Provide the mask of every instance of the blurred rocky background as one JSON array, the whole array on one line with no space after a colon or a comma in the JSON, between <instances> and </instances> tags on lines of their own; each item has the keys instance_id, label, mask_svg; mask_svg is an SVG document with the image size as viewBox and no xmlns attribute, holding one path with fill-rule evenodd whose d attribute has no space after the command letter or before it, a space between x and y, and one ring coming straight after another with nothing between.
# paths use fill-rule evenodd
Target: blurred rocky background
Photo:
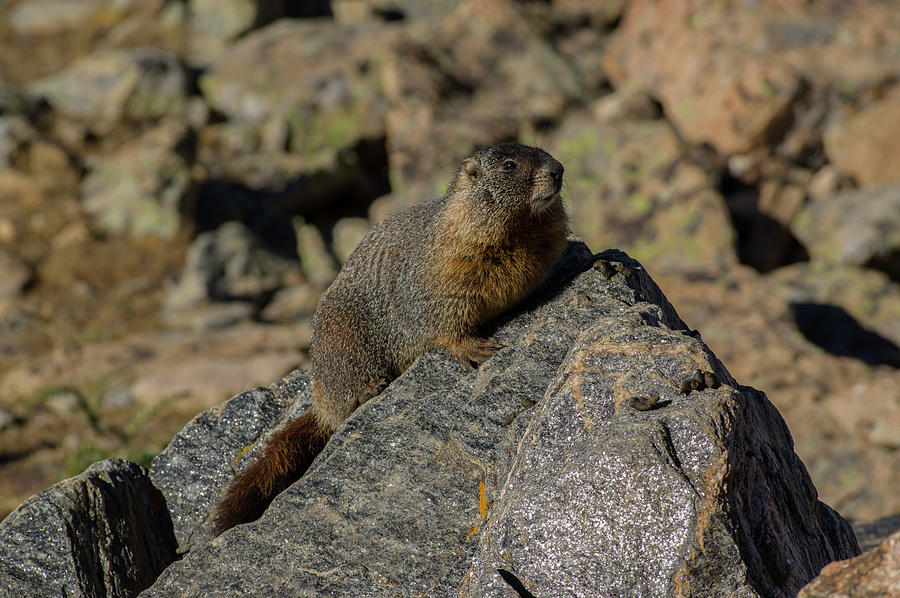
<instances>
[{"instance_id":1,"label":"blurred rocky background","mask_svg":"<svg viewBox=\"0 0 900 598\"><path fill-rule=\"evenodd\" d=\"M679 311L741 382L764 390L783 414L823 500L857 524L900 512L900 104L900 1L644 0L415 0L0 0L0 518L37 490L111 455L146 464L194 413L306 364L310 316L319 296L370 224L402 206L442 193L457 162L479 145L512 139L546 148L566 166L565 194L573 228L595 252L617 246L644 263Z\"/></svg>"}]
</instances>

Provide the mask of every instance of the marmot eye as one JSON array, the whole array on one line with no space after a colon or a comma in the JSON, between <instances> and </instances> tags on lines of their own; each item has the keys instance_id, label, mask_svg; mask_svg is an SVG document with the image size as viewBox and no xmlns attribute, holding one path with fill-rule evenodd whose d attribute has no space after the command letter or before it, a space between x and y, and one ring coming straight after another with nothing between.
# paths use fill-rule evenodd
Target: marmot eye
<instances>
[{"instance_id":1,"label":"marmot eye","mask_svg":"<svg viewBox=\"0 0 900 598\"><path fill-rule=\"evenodd\" d=\"M515 170L518 166L516 162L512 160L506 160L502 163L501 167L503 171L511 171Z\"/></svg>"}]
</instances>

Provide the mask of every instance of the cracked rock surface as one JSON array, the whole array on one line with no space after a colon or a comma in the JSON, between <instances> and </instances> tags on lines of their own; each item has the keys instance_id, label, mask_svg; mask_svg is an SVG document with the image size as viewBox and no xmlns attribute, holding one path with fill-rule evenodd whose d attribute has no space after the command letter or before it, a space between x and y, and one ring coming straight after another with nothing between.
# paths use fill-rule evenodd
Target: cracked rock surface
<instances>
[{"instance_id":1,"label":"cracked rock surface","mask_svg":"<svg viewBox=\"0 0 900 598\"><path fill-rule=\"evenodd\" d=\"M161 493L152 486L144 468L121 459L109 459L92 465L80 475L63 481L29 499L0 523L0 597L50 596L123 598L135 595L152 583L159 573L176 558L176 544L169 515Z\"/></svg>"}]
</instances>

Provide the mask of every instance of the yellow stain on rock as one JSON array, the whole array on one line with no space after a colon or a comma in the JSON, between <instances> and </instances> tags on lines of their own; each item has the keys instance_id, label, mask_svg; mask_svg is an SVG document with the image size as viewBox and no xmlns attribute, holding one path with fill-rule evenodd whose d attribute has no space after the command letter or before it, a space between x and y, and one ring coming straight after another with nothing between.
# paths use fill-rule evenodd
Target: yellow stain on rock
<instances>
[{"instance_id":1,"label":"yellow stain on rock","mask_svg":"<svg viewBox=\"0 0 900 598\"><path fill-rule=\"evenodd\" d=\"M234 459L234 465L236 466L240 461L243 456L250 450L253 445L249 443L249 445L244 446Z\"/></svg>"}]
</instances>

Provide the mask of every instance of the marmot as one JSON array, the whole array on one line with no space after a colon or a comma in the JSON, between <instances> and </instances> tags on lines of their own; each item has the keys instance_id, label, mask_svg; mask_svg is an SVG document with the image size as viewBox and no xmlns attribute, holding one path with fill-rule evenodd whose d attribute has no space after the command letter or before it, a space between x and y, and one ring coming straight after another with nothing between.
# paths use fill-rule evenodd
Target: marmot
<instances>
[{"instance_id":1,"label":"marmot","mask_svg":"<svg viewBox=\"0 0 900 598\"><path fill-rule=\"evenodd\" d=\"M320 300L314 314L311 353L313 372L313 398L310 410L274 434L252 464L231 482L214 516L214 534L259 517L274 497L303 474L332 434L360 405L379 393L420 355L432 348L444 347L469 370L479 366L501 346L481 336L485 323L514 306L540 285L567 245L567 217L560 196L564 166L541 149L515 144L501 144L482 149L463 161L445 195L437 200L427 201L400 212L373 227L345 262L342 269Z\"/></svg>"}]
</instances>

